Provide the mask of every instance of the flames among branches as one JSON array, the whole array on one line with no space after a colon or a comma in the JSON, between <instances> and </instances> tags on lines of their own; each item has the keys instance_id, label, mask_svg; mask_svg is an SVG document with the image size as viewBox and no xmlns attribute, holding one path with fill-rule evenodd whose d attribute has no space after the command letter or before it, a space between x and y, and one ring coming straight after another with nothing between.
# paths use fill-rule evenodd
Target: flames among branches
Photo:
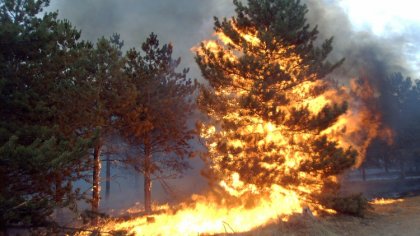
<instances>
[{"instance_id":1,"label":"flames among branches","mask_svg":"<svg viewBox=\"0 0 420 236\"><path fill-rule=\"evenodd\" d=\"M267 200L272 202L285 201L280 205L289 207L278 214L288 214L302 211L303 207L309 205L314 211L325 210L328 205L323 199L336 193L339 186L337 178L343 171L361 164L367 147L371 139L379 135L380 115L371 107L376 92L366 80L352 80L349 86L340 86L323 77L323 72L313 67L328 67L327 62L323 65L315 65L299 53L298 45L283 43L276 37L264 37L269 33L257 31L257 27L240 25L239 19L220 23L216 22L216 39L204 42L197 50L197 60L210 86L203 89L199 102L212 121L201 125L201 135L208 147L207 160L209 164L207 174L211 180L217 180L220 187L224 189L226 194L242 199L257 198L256 203Z\"/></svg>"}]
</instances>

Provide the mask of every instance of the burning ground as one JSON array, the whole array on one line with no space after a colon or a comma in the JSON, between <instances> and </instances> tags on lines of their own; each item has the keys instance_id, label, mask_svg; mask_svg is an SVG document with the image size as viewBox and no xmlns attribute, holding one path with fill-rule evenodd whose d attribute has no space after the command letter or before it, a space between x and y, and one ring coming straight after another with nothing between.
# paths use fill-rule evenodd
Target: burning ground
<instances>
[{"instance_id":1,"label":"burning ground","mask_svg":"<svg viewBox=\"0 0 420 236\"><path fill-rule=\"evenodd\" d=\"M363 218L343 215L326 216L319 218L315 218L308 215L297 214L292 216L288 222L284 222L280 218L265 226L258 227L246 233L233 233L235 232L246 231L241 228L248 228L249 221L239 228L230 227L227 223L224 222L222 234L242 235L246 236L261 235L295 235L293 236L308 235L321 236L328 235L332 236L339 235L357 236L382 235L386 236L399 235L416 236L420 231L420 227L418 223L420 220L418 212L420 211L420 197L410 197L402 199L378 199L371 201L372 206ZM109 230L133 228L142 226L145 229L150 228L146 225L156 225L153 223L147 223L145 219L142 218L130 221L132 225L127 222L123 223L119 222L108 222L107 227L100 230ZM185 228L192 228L195 226L187 222ZM191 217L189 222L194 222L195 217ZM256 217L252 215L252 220ZM143 235L147 235L143 230Z\"/></svg>"}]
</instances>

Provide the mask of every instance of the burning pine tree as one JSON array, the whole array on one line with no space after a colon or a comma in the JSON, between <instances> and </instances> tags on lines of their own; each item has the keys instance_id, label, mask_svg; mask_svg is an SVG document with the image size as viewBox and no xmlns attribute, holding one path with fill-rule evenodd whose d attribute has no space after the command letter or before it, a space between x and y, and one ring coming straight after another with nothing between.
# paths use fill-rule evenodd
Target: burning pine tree
<instances>
[{"instance_id":1,"label":"burning pine tree","mask_svg":"<svg viewBox=\"0 0 420 236\"><path fill-rule=\"evenodd\" d=\"M198 101L202 110L211 120L201 126L201 134L208 147L207 160L209 164L206 174L232 196L260 203L257 199L284 202L283 214L301 211L306 204L316 211L329 208L353 212L361 209L342 209L335 199L339 186L337 175L355 165L358 155L363 155L363 144L353 148L355 142L351 141L362 128L360 123L345 125L353 113L347 111L352 102L346 90L334 85L325 77L343 62L329 63L327 58L332 49L332 38L327 40L319 47L315 46L318 33L317 29L306 23L305 15L307 11L306 6L295 0L249 0L247 6L236 0L236 17L222 20L215 18L215 32L217 40L203 42L197 53L196 60L209 86L204 86ZM373 131L369 136L376 135Z\"/></svg>"}]
</instances>

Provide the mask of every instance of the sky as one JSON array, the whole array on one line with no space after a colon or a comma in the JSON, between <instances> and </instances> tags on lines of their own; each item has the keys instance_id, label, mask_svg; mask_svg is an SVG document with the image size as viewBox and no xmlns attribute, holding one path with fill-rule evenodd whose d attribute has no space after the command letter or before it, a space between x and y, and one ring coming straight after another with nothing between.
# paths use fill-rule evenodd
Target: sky
<instances>
[{"instance_id":1,"label":"sky","mask_svg":"<svg viewBox=\"0 0 420 236\"><path fill-rule=\"evenodd\" d=\"M363 73L368 74L372 79L384 77L393 72L401 72L405 75L420 79L420 13L417 12L420 7L420 1L410 0L303 0L309 7L308 20L312 25L318 25L320 33L319 38L324 39L334 36L334 50L331 56L331 60L338 60L345 57L346 61L337 74L345 78L353 78ZM174 56L183 58L181 66L190 68L189 77L200 79L201 75L194 61L194 53L190 50L202 41L212 37L213 17L231 17L234 13L234 8L231 0L88 0L51 0L51 6L46 10L59 11L59 17L69 19L78 29L82 30L82 38L95 42L101 36L110 36L115 32L120 34L125 43L125 49L139 46L152 31L157 34L162 44L171 42L174 46ZM109 205L119 208L127 207L137 201L141 201L142 180L137 177L126 176L127 171L120 170L115 173L118 177L111 189L111 198ZM203 178L198 178L200 170L198 161L193 169L187 173L181 184L171 182L181 193L189 193L203 189ZM153 190L157 199L163 201L168 200L155 184Z\"/></svg>"},{"instance_id":2,"label":"sky","mask_svg":"<svg viewBox=\"0 0 420 236\"><path fill-rule=\"evenodd\" d=\"M391 0L339 0L339 5L345 10L355 27L359 29L371 30L375 34L380 36L383 35L403 34L406 32L411 30L411 27L419 27L420 19L419 9L420 7L420 2L413 0L397 0L399 1Z\"/></svg>"},{"instance_id":3,"label":"sky","mask_svg":"<svg viewBox=\"0 0 420 236\"><path fill-rule=\"evenodd\" d=\"M416 79L420 73L420 1L412 0L339 0L338 3L348 16L356 31L368 31L379 37L390 38L405 38L405 44L403 48L411 67L416 71L413 75Z\"/></svg>"},{"instance_id":4,"label":"sky","mask_svg":"<svg viewBox=\"0 0 420 236\"><path fill-rule=\"evenodd\" d=\"M49 10L59 10L60 17L69 19L76 27L82 30L82 37L93 41L102 36L109 36L116 32L120 34L125 43L125 48L138 47L152 31L158 35L162 43L172 42L175 46L174 55L182 57L183 62L182 66L191 68L190 77L200 78L200 73L194 62L194 54L189 50L203 40L212 36L213 16L221 17L231 17L234 13L234 8L231 0L126 0L122 1L112 0L52 0ZM309 7L309 15L317 15L309 20L313 25L318 24L325 34L336 38L335 50L347 57L349 52L353 53L354 47L360 47L360 40L368 47L383 46L380 50L384 56L395 58L395 62L390 62L394 70L403 70L407 75L416 78L420 78L420 15L418 11L420 7L420 1L409 0L303 0Z\"/></svg>"}]
</instances>

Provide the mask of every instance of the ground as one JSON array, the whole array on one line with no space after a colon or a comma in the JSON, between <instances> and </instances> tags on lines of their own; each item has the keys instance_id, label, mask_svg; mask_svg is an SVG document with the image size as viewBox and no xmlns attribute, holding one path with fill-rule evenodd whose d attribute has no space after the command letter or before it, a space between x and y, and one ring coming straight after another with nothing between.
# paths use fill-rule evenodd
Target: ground
<instances>
[{"instance_id":1,"label":"ground","mask_svg":"<svg viewBox=\"0 0 420 236\"><path fill-rule=\"evenodd\" d=\"M290 235L299 236L303 235L318 236L330 235L364 236L380 235L383 236L420 236L420 196L416 197L404 198L403 201L385 205L373 205L373 209L367 212L364 218L353 217L349 216L336 216L321 218L316 218L297 216L290 220L290 222L271 225L254 231L249 233L241 234L245 236L262 235Z\"/></svg>"}]
</instances>

